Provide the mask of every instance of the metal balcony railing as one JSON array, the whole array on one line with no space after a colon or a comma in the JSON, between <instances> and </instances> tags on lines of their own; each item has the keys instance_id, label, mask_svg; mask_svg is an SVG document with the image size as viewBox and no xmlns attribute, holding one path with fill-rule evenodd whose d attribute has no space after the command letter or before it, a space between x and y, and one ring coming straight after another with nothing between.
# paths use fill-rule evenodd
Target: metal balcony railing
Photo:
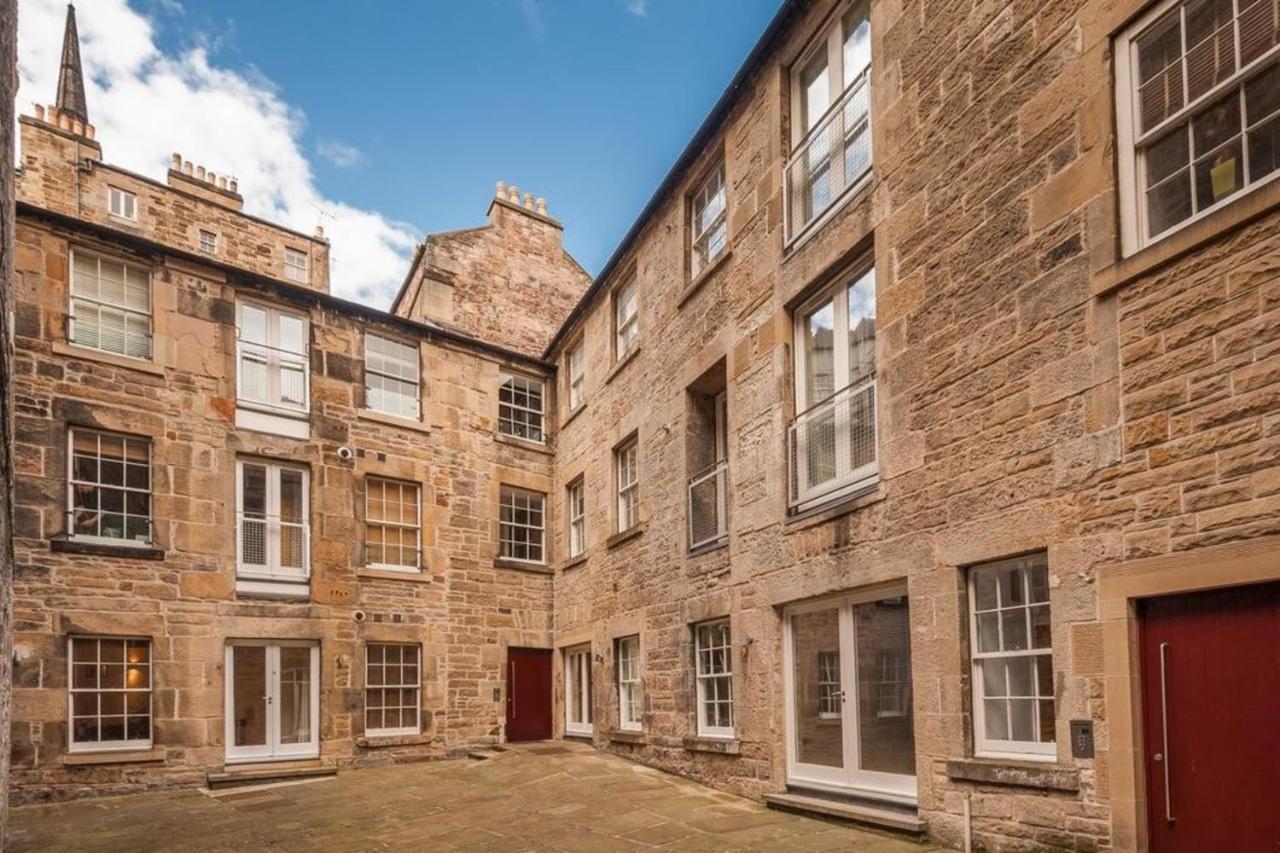
<instances>
[{"instance_id":1,"label":"metal balcony railing","mask_svg":"<svg viewBox=\"0 0 1280 853\"><path fill-rule=\"evenodd\" d=\"M788 431L789 487L789 506L795 511L835 497L842 491L851 491L874 480L878 474L875 414L875 377L871 375L833 394L825 400L797 416Z\"/></svg>"},{"instance_id":2,"label":"metal balcony railing","mask_svg":"<svg viewBox=\"0 0 1280 853\"><path fill-rule=\"evenodd\" d=\"M786 241L793 240L835 203L869 171L871 164L871 139L869 129L869 68L850 84L840 98L796 146L785 167Z\"/></svg>"},{"instance_id":3,"label":"metal balcony railing","mask_svg":"<svg viewBox=\"0 0 1280 853\"><path fill-rule=\"evenodd\" d=\"M728 538L727 514L728 468L727 460L720 460L692 477L688 485L688 502L689 549L693 550L722 542Z\"/></svg>"}]
</instances>

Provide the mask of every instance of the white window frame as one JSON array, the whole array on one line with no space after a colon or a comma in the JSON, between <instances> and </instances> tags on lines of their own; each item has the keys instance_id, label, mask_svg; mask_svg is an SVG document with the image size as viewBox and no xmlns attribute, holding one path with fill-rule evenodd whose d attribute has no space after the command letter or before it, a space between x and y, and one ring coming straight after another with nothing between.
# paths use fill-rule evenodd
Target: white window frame
<instances>
[{"instance_id":1,"label":"white window frame","mask_svg":"<svg viewBox=\"0 0 1280 853\"><path fill-rule=\"evenodd\" d=\"M236 459L236 540L237 578L305 585L310 581L310 518L309 469L305 466L260 457L244 456ZM244 469L246 464L261 466L266 469L265 484L264 543L266 562L262 564L245 563L244 550L245 511L244 506ZM301 522L283 522L280 516L281 473L286 470L301 472ZM286 526L301 530L303 565L299 568L281 566L281 529Z\"/></svg>"},{"instance_id":2,"label":"white window frame","mask_svg":"<svg viewBox=\"0 0 1280 853\"><path fill-rule=\"evenodd\" d=\"M643 727L643 695L640 648L640 636L636 634L618 638L615 643L619 710L619 728L624 731L641 731Z\"/></svg>"},{"instance_id":3,"label":"white window frame","mask_svg":"<svg viewBox=\"0 0 1280 853\"><path fill-rule=\"evenodd\" d=\"M150 638L129 636L72 635L67 638L67 746L70 753L84 753L150 749L153 743L155 719L154 712L154 645ZM99 722L99 736L101 732L101 697L102 693L122 693L125 729L125 738L111 741L75 741L75 700L77 695L94 694L98 696L98 709L94 716ZM123 687L117 688L101 688L102 671L101 645L103 641L123 643L122 662ZM95 644L95 678L99 686L92 688L75 688L75 646L77 642ZM127 714L130 694L145 694L147 698L148 738L128 738L128 716L142 716L142 714ZM129 661L130 644L147 646L146 661ZM146 673L146 687L129 687L130 669Z\"/></svg>"},{"instance_id":4,"label":"white window frame","mask_svg":"<svg viewBox=\"0 0 1280 853\"><path fill-rule=\"evenodd\" d=\"M585 404L585 343L583 339L579 339L570 349L567 356L568 399L570 413L575 412Z\"/></svg>"},{"instance_id":5,"label":"white window frame","mask_svg":"<svg viewBox=\"0 0 1280 853\"><path fill-rule=\"evenodd\" d=\"M1255 190L1280 178L1280 168L1257 181L1250 182L1248 172L1248 126L1241 115L1241 140L1243 185L1240 190L1198 211L1194 210L1195 179L1194 170L1190 176L1193 214L1158 234L1148 236L1148 218L1144 187L1146 182L1144 160L1139 154L1143 142L1163 137L1168 128L1186 121L1205 107L1216 103L1230 90L1237 88L1243 101L1244 84L1260 73L1271 70L1280 55L1280 43L1269 49L1189 103L1185 67L1187 50L1184 12L1179 25L1182 39L1183 87L1183 106L1146 133L1141 132L1137 84L1139 78L1137 42L1151 26L1160 22L1172 10L1185 4L1188 0L1164 0L1154 6L1116 37L1114 48L1117 122L1117 159L1119 186L1122 255L1128 257L1245 197ZM1236 0L1233 22L1234 61L1240 58L1239 17L1240 0ZM1255 127L1274 119L1273 115L1254 123Z\"/></svg>"},{"instance_id":6,"label":"white window frame","mask_svg":"<svg viewBox=\"0 0 1280 853\"><path fill-rule=\"evenodd\" d=\"M510 485L502 484L500 488L499 505L499 558L505 561L542 565L546 564L546 494ZM538 522L521 523L506 517L508 509L512 513L522 510L531 515L536 514ZM514 556L517 546L531 547L536 544L540 556L536 558ZM511 534L517 529L536 533L536 540L520 542ZM516 499L526 499L526 505L521 506Z\"/></svg>"},{"instance_id":7,"label":"white window frame","mask_svg":"<svg viewBox=\"0 0 1280 853\"><path fill-rule=\"evenodd\" d=\"M695 675L698 736L712 738L733 738L735 734L733 688L733 646L730 620L725 618L699 623L693 626L695 641ZM729 713L729 726L713 725L707 712L709 703L727 702ZM724 670L716 670L712 664L714 657L711 653L718 650L723 652ZM727 700L720 699L719 687L715 688L715 698L711 697L709 692L713 681L727 688Z\"/></svg>"},{"instance_id":8,"label":"white window frame","mask_svg":"<svg viewBox=\"0 0 1280 853\"><path fill-rule=\"evenodd\" d=\"M723 156L709 172L690 198L690 254L691 278L696 279L703 271L712 266L728 248L729 243L727 219L728 202L725 163ZM699 227L702 212L708 209L716 199L720 209L704 227ZM724 231L719 247L712 252L710 242L711 238L721 226ZM700 260L702 256L698 246L706 241L706 261Z\"/></svg>"},{"instance_id":9,"label":"white window frame","mask_svg":"<svg viewBox=\"0 0 1280 853\"><path fill-rule=\"evenodd\" d=\"M421 572L422 535L421 518L421 487L416 483L368 474L365 479L365 547L366 565L370 568L414 574ZM386 489L392 485L402 492L407 489L412 489L413 501L413 524L384 519L372 519L371 506L375 485L382 490L385 517ZM413 564L386 562L386 530L396 530L402 533L413 531ZM370 551L369 532L370 527L383 528L382 554L384 559L380 561L369 560Z\"/></svg>"},{"instance_id":10,"label":"white window frame","mask_svg":"<svg viewBox=\"0 0 1280 853\"><path fill-rule=\"evenodd\" d=\"M546 385L542 379L508 371L500 372L498 425L500 434L523 441L538 444L546 444ZM532 431L534 435L520 435L522 429ZM519 420L517 415L531 420Z\"/></svg>"},{"instance_id":11,"label":"white window frame","mask_svg":"<svg viewBox=\"0 0 1280 853\"><path fill-rule=\"evenodd\" d=\"M138 222L137 201L137 194L108 184L108 212L113 217L133 222Z\"/></svg>"},{"instance_id":12,"label":"white window frame","mask_svg":"<svg viewBox=\"0 0 1280 853\"><path fill-rule=\"evenodd\" d=\"M67 518L66 532L68 539L79 541L119 546L144 548L152 546L154 539L154 498L151 492L152 479L151 442L148 438L101 430L73 426L67 430ZM139 517L128 512L128 495L133 494L146 494L148 510L146 517L146 539L130 539L125 536L117 537L76 533L75 517L76 513L75 496L77 486L114 490L122 493L122 512L118 513L123 521L123 532L127 534L129 519ZM94 436L97 442L98 478L96 482L77 479L75 469L75 438L77 434ZM122 481L119 486L103 485L101 474L101 441L104 436L121 440L124 455L120 460ZM128 486L128 467L132 464L128 460L128 443L143 444L146 450L147 483L144 488ZM101 529L101 496L99 492L99 532Z\"/></svg>"},{"instance_id":13,"label":"white window frame","mask_svg":"<svg viewBox=\"0 0 1280 853\"><path fill-rule=\"evenodd\" d=\"M389 336L367 331L364 336L364 365L365 405L368 410L416 421L421 418L421 354L417 346ZM385 400L394 399L408 403L406 411L384 406L379 407L373 403L374 394L370 381L371 375L393 385L400 384L411 385L415 391L412 395L390 390L384 385L380 390ZM371 340L391 345L385 353L371 353L370 346Z\"/></svg>"},{"instance_id":14,"label":"white window frame","mask_svg":"<svg viewBox=\"0 0 1280 853\"><path fill-rule=\"evenodd\" d=\"M614 452L616 493L616 533L622 533L632 529L639 523L639 471L638 438L633 436L617 447Z\"/></svg>"},{"instance_id":15,"label":"white window frame","mask_svg":"<svg viewBox=\"0 0 1280 853\"><path fill-rule=\"evenodd\" d=\"M284 272L286 279L303 284L309 283L310 259L307 252L288 247L284 251Z\"/></svg>"},{"instance_id":16,"label":"white window frame","mask_svg":"<svg viewBox=\"0 0 1280 853\"><path fill-rule=\"evenodd\" d=\"M565 649L563 653L564 663L564 680L565 734L591 736L594 731L592 676L592 652L589 644ZM583 687L575 702L575 689L579 684ZM574 720L575 712L578 719Z\"/></svg>"},{"instance_id":17,"label":"white window frame","mask_svg":"<svg viewBox=\"0 0 1280 853\"><path fill-rule=\"evenodd\" d=\"M574 559L585 553L586 538L585 511L585 477L579 476L566 487L566 514L568 521L568 544L567 551L569 559Z\"/></svg>"},{"instance_id":18,"label":"white window frame","mask_svg":"<svg viewBox=\"0 0 1280 853\"><path fill-rule=\"evenodd\" d=\"M154 331L153 314L153 283L150 269L110 256L73 247L69 253L68 294L68 319L67 338L69 344L78 348L106 353L114 356L146 362L152 360ZM125 305L101 300L102 266L104 262L121 266L125 284ZM125 334L125 345L123 351L101 347L101 326L100 315L103 310L120 314L124 320ZM84 310L90 307L99 312L98 333L99 343L95 345L76 339L77 302L84 304ZM76 294L77 257L93 259L96 265L98 297L90 297ZM144 317L146 321L146 355L134 355L129 353L128 319ZM146 280L146 311L127 306L128 278L129 270L140 275Z\"/></svg>"},{"instance_id":19,"label":"white window frame","mask_svg":"<svg viewBox=\"0 0 1280 853\"><path fill-rule=\"evenodd\" d=\"M613 318L615 346L615 361L620 361L637 347L639 336L638 320L639 306L638 277L633 273L626 281L613 292Z\"/></svg>"},{"instance_id":20,"label":"white window frame","mask_svg":"<svg viewBox=\"0 0 1280 853\"><path fill-rule=\"evenodd\" d=\"M237 301L237 341L236 386L238 407L257 410L284 417L305 418L310 414L310 326L308 315L253 300L242 300ZM255 400L246 398L244 388L244 365L246 357L253 355L264 364L266 400ZM301 365L303 401L299 407L282 402L282 364L285 360ZM243 315L246 308L264 312L267 341L263 344L246 341L243 336ZM301 353L281 348L280 321L287 317L301 321Z\"/></svg>"},{"instance_id":21,"label":"white window frame","mask_svg":"<svg viewBox=\"0 0 1280 853\"><path fill-rule=\"evenodd\" d=\"M421 733L421 698L422 648L419 644L387 642L368 642L365 646L364 733L368 737L415 735ZM402 713L411 707L414 712L415 725L392 727L369 727L370 711L394 708ZM371 692L375 691L412 690L414 698L411 706L401 703L393 706L384 704L374 708L370 701ZM385 680L389 666L401 671L409 665L404 663L404 652L411 648L416 656L412 665L415 677L406 682L401 673L399 681L392 683ZM386 651L391 648L397 649L400 656L400 662L391 665L386 662ZM382 673L382 683L374 685L370 675L376 666ZM372 652L377 647L383 656L380 661L374 663Z\"/></svg>"},{"instance_id":22,"label":"white window frame","mask_svg":"<svg viewBox=\"0 0 1280 853\"><path fill-rule=\"evenodd\" d=\"M210 230L202 228L198 230L198 239L200 250L205 253L211 255L217 254L218 234Z\"/></svg>"},{"instance_id":23,"label":"white window frame","mask_svg":"<svg viewBox=\"0 0 1280 853\"><path fill-rule=\"evenodd\" d=\"M1031 621L1031 608L1044 607L1049 614L1052 627L1052 608L1046 554L1041 553L971 566L967 572L970 643L974 752L976 757L1052 761L1057 757L1056 731L1048 741L1037 740L1024 741L986 737L983 667L985 661L1003 661L1015 658L1035 660L1047 656L1052 671L1052 647L1032 647L1034 633ZM1003 613L1021 609L1025 613L1026 650L981 652L979 644L979 615L995 612L999 632L1003 633ZM1024 603L1005 608L998 598L995 611L977 609L977 577L986 572L997 573L997 595L1001 595L998 572L1013 568L1019 569ZM1031 682L1037 694L1032 718L1033 728L1040 733L1039 701L1054 701L1055 727L1060 713L1055 695L1039 696L1038 677L1033 667ZM1031 602L1031 570L1043 569L1046 577L1044 602Z\"/></svg>"}]
</instances>

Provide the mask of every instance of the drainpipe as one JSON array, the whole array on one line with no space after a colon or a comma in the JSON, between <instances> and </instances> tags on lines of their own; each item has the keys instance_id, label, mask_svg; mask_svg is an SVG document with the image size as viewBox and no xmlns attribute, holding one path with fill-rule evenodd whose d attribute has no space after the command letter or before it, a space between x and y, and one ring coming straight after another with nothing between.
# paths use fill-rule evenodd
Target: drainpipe
<instances>
[{"instance_id":1,"label":"drainpipe","mask_svg":"<svg viewBox=\"0 0 1280 853\"><path fill-rule=\"evenodd\" d=\"M971 794L965 794L963 804L964 838L964 853L972 853L972 831L971 808Z\"/></svg>"}]
</instances>

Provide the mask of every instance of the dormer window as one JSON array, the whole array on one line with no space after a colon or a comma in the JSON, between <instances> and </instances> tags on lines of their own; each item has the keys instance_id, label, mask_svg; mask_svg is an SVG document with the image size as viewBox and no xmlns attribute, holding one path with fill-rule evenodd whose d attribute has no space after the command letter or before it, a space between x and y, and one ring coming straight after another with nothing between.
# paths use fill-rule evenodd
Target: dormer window
<instances>
[{"instance_id":1,"label":"dormer window","mask_svg":"<svg viewBox=\"0 0 1280 853\"><path fill-rule=\"evenodd\" d=\"M285 275L287 279L306 284L309 280L308 256L303 252L286 247L284 265Z\"/></svg>"},{"instance_id":2,"label":"dormer window","mask_svg":"<svg viewBox=\"0 0 1280 853\"><path fill-rule=\"evenodd\" d=\"M132 221L137 221L137 198L135 194L116 187L108 187L109 201L109 212L112 216Z\"/></svg>"}]
</instances>

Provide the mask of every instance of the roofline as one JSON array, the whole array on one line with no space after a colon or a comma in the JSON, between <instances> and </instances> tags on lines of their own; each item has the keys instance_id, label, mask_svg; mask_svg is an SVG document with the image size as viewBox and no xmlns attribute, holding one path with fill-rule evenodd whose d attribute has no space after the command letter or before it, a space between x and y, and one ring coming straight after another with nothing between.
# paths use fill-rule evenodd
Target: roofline
<instances>
[{"instance_id":1,"label":"roofline","mask_svg":"<svg viewBox=\"0 0 1280 853\"><path fill-rule=\"evenodd\" d=\"M296 283L260 274L108 226L84 220L23 201L16 201L15 212L19 215L47 221L71 229L89 233L101 239L123 245L136 251L168 255L195 264L224 272L232 284L244 284L296 300L310 300L323 307L389 325L426 338L448 341L507 360L537 367L554 373L555 365L539 358L452 330L397 315L308 288Z\"/></svg>"},{"instance_id":2,"label":"roofline","mask_svg":"<svg viewBox=\"0 0 1280 853\"><path fill-rule=\"evenodd\" d=\"M793 14L806 0L783 0L782 4L718 100L661 182L590 286L557 331L543 353L543 360L550 361L553 352L601 291L616 267L631 248L652 215L679 181L686 169L697 159L709 138L719 132L721 124L736 103L742 87L756 71Z\"/></svg>"},{"instance_id":3,"label":"roofline","mask_svg":"<svg viewBox=\"0 0 1280 853\"><path fill-rule=\"evenodd\" d=\"M395 296L388 309L389 313L395 314L400 302L406 294L414 274L426 248L426 244L425 240L417 244L405 275Z\"/></svg>"}]
</instances>

